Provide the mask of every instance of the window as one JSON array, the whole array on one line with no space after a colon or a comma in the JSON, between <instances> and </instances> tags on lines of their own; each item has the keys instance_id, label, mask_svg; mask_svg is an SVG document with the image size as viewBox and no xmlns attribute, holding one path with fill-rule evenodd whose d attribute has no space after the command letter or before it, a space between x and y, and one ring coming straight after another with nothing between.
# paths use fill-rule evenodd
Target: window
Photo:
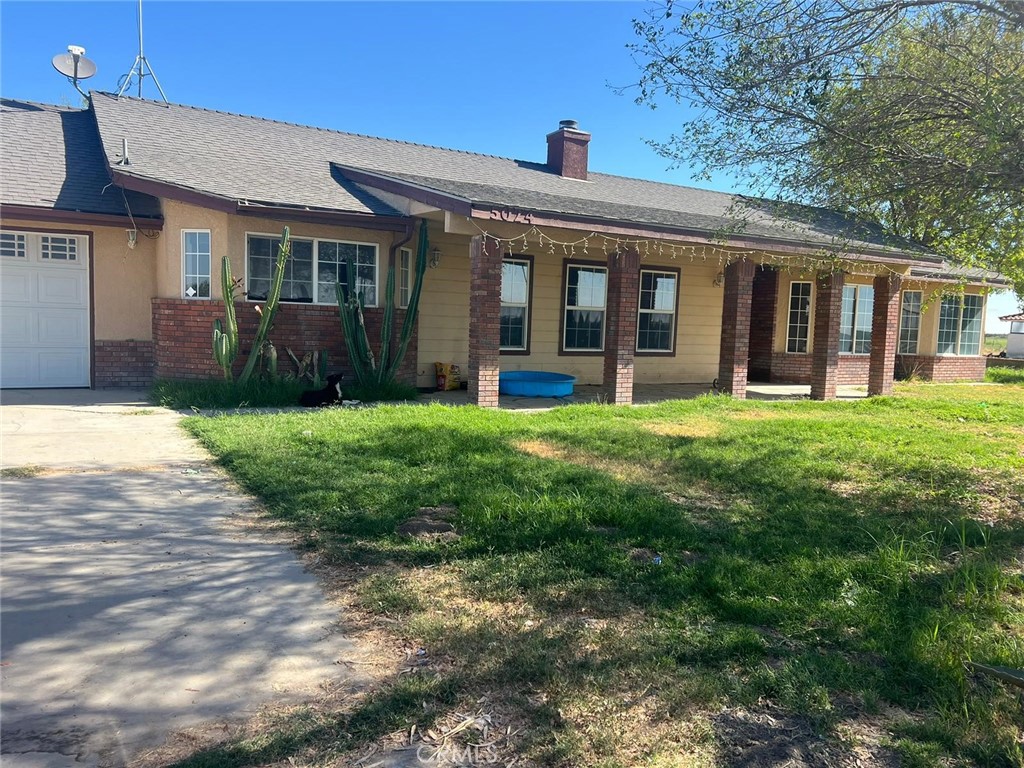
<instances>
[{"instance_id":1,"label":"window","mask_svg":"<svg viewBox=\"0 0 1024 768\"><path fill-rule=\"evenodd\" d=\"M918 349L922 298L922 291L903 291L902 300L898 350L898 354L917 354Z\"/></svg>"},{"instance_id":2,"label":"window","mask_svg":"<svg viewBox=\"0 0 1024 768\"><path fill-rule=\"evenodd\" d=\"M399 263L398 267L399 275L399 282L398 305L403 308L407 308L410 300L412 288L412 249L404 248L399 249Z\"/></svg>"},{"instance_id":3,"label":"window","mask_svg":"<svg viewBox=\"0 0 1024 768\"><path fill-rule=\"evenodd\" d=\"M0 256L14 258L26 258L26 235L17 233L0 233Z\"/></svg>"},{"instance_id":4,"label":"window","mask_svg":"<svg viewBox=\"0 0 1024 768\"><path fill-rule=\"evenodd\" d=\"M41 255L44 260L63 261L77 261L77 239L73 237L43 235L41 238Z\"/></svg>"},{"instance_id":5,"label":"window","mask_svg":"<svg viewBox=\"0 0 1024 768\"><path fill-rule=\"evenodd\" d=\"M209 230L182 230L183 295L190 299L207 299L211 297L211 236Z\"/></svg>"},{"instance_id":6,"label":"window","mask_svg":"<svg viewBox=\"0 0 1024 768\"><path fill-rule=\"evenodd\" d=\"M531 267L531 260L520 258L505 258L502 263L501 304L500 317L500 349L504 351L527 351L529 346L529 310Z\"/></svg>"},{"instance_id":7,"label":"window","mask_svg":"<svg viewBox=\"0 0 1024 768\"><path fill-rule=\"evenodd\" d=\"M599 352L603 350L607 278L607 268L595 266L567 265L564 305L563 351L574 352Z\"/></svg>"},{"instance_id":8,"label":"window","mask_svg":"<svg viewBox=\"0 0 1024 768\"><path fill-rule=\"evenodd\" d=\"M676 304L678 273L652 270L641 270L640 280L639 310L636 348L636 352L672 352L674 339Z\"/></svg>"},{"instance_id":9,"label":"window","mask_svg":"<svg viewBox=\"0 0 1024 768\"><path fill-rule=\"evenodd\" d=\"M808 347L811 307L812 284L808 282L791 282L787 340L787 353L807 353Z\"/></svg>"},{"instance_id":10,"label":"window","mask_svg":"<svg viewBox=\"0 0 1024 768\"><path fill-rule=\"evenodd\" d=\"M1010 331L1011 334L1024 334L1024 322L1018 321L1011 322Z\"/></svg>"},{"instance_id":11,"label":"window","mask_svg":"<svg viewBox=\"0 0 1024 768\"><path fill-rule=\"evenodd\" d=\"M344 291L348 289L347 262L351 260L355 265L357 290L361 293L366 306L377 306L377 246L373 244L350 243L330 240L291 238L292 254L286 263L281 295L281 301L309 302L336 304L336 284L340 282ZM248 299L264 300L269 290L280 239L276 236L251 234L247 236Z\"/></svg>"},{"instance_id":12,"label":"window","mask_svg":"<svg viewBox=\"0 0 1024 768\"><path fill-rule=\"evenodd\" d=\"M983 301L981 295L969 295L943 297L940 308L937 353L941 355L977 355L980 351Z\"/></svg>"},{"instance_id":13,"label":"window","mask_svg":"<svg viewBox=\"0 0 1024 768\"><path fill-rule=\"evenodd\" d=\"M346 296L349 290L348 281L348 261L354 262L355 268L356 290L361 297L364 306L377 306L377 281L376 274L377 250L375 245L357 244L333 241L317 240L318 296L318 303L337 304L336 283L340 282Z\"/></svg>"},{"instance_id":14,"label":"window","mask_svg":"<svg viewBox=\"0 0 1024 768\"><path fill-rule=\"evenodd\" d=\"M872 286L858 285L845 285L843 289L839 351L843 353L870 354L871 342L874 290Z\"/></svg>"}]
</instances>

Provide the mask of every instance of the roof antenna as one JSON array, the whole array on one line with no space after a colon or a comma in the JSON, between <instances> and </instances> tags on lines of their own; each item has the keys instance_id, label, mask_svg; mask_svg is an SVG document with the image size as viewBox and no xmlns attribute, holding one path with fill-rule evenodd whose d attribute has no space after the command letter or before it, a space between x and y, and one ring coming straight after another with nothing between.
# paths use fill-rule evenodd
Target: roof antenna
<instances>
[{"instance_id":1,"label":"roof antenna","mask_svg":"<svg viewBox=\"0 0 1024 768\"><path fill-rule=\"evenodd\" d=\"M123 78L117 94L117 98L121 97L136 76L138 81L138 97L142 99L143 81L146 76L151 76L164 102L168 102L167 98L152 67L144 54L143 39L143 27L142 0L138 0L138 29L139 51L130 70Z\"/></svg>"},{"instance_id":2,"label":"roof antenna","mask_svg":"<svg viewBox=\"0 0 1024 768\"><path fill-rule=\"evenodd\" d=\"M84 98L88 98L86 92L79 86L78 81L92 77L97 71L95 63L85 57L85 50L82 46L68 45L67 53L55 55L52 60L52 64L57 71L66 76L73 86Z\"/></svg>"}]
</instances>

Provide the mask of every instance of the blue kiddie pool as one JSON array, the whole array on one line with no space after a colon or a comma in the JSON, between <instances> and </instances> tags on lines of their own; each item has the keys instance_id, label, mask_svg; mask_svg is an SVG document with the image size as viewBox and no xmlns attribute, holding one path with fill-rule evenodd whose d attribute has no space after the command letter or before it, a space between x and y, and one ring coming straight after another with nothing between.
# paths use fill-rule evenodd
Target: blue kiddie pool
<instances>
[{"instance_id":1,"label":"blue kiddie pool","mask_svg":"<svg viewBox=\"0 0 1024 768\"><path fill-rule=\"evenodd\" d=\"M576 377L565 374L536 371L507 371L499 373L499 393L503 395L527 397L567 397L572 395Z\"/></svg>"}]
</instances>

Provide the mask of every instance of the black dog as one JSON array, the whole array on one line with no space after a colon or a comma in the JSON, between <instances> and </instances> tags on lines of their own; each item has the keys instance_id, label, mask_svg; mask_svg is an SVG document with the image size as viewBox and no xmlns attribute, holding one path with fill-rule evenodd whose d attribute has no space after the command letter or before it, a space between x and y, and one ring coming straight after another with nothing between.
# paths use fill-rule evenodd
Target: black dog
<instances>
[{"instance_id":1,"label":"black dog","mask_svg":"<svg viewBox=\"0 0 1024 768\"><path fill-rule=\"evenodd\" d=\"M343 378L341 375L333 375L328 377L326 386L321 390L312 390L301 393L300 400L300 405L304 407L322 407L337 404L342 402L342 395L341 382Z\"/></svg>"}]
</instances>

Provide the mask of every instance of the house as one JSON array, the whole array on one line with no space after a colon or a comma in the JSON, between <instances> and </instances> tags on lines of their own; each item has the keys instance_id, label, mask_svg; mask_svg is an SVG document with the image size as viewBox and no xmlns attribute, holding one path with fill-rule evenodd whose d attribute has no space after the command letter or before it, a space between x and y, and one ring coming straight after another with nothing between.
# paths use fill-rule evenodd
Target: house
<instances>
[{"instance_id":1,"label":"house","mask_svg":"<svg viewBox=\"0 0 1024 768\"><path fill-rule=\"evenodd\" d=\"M434 361L457 362L467 371L472 401L494 407L500 370L544 370L574 374L581 383L605 385L613 402L630 403L634 382L710 383L743 398L748 378L811 384L814 398L833 398L837 384L867 384L871 393L889 392L897 364L932 380L982 379L986 365L980 354L986 291L1004 284L998 274L982 273L957 274L931 253L830 212L738 198L722 193L597 173L588 168L589 133L567 120L546 136L546 163L507 159L103 93L91 93L89 107L76 109L4 100L0 114L3 141L0 198L3 305L3 387L143 386L155 378L206 378L220 375L211 353L211 325L222 314L220 260L226 254L241 285L237 311L244 341L252 335L269 282L274 244L286 224L291 227L294 247L271 340L298 355L323 348L336 371L348 366L333 288L354 259L372 337L380 329L387 268L395 265L399 306L409 298L415 228L426 222L434 255L425 277L417 328L400 376L421 386L432 385Z\"/></svg>"},{"instance_id":2,"label":"house","mask_svg":"<svg viewBox=\"0 0 1024 768\"><path fill-rule=\"evenodd\" d=\"M1000 317L1001 321L1010 323L1009 333L1007 337L1006 357L1013 359L1024 359L1024 313L1017 313L1019 314L1008 315Z\"/></svg>"}]
</instances>

